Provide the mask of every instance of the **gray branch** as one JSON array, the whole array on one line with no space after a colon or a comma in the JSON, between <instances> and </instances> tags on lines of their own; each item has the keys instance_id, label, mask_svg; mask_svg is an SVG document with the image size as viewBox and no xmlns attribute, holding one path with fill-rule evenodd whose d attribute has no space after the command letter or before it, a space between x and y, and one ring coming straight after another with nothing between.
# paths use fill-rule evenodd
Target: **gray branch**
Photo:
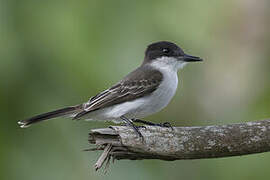
<instances>
[{"instance_id":1,"label":"gray branch","mask_svg":"<svg viewBox=\"0 0 270 180\"><path fill-rule=\"evenodd\" d=\"M137 135L133 129L125 126L114 126L109 128L99 129L93 129L89 134L89 142L96 145L96 147L90 150L107 150L101 157L102 161L107 161L108 166L110 159L128 159L132 160L145 159L152 159L171 160L190 159L213 158L233 156L243 155L270 151L270 120L262 120L262 121L225 125L197 127L181 127L165 128L153 126L146 126L146 128L139 128L144 138L143 142ZM103 162L99 162L99 164L103 164Z\"/></svg>"}]
</instances>

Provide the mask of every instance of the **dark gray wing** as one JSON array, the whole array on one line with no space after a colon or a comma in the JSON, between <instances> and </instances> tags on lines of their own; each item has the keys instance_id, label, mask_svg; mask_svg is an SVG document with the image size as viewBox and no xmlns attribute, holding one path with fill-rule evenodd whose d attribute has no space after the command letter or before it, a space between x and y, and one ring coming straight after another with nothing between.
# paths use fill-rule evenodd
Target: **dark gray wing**
<instances>
[{"instance_id":1,"label":"dark gray wing","mask_svg":"<svg viewBox=\"0 0 270 180\"><path fill-rule=\"evenodd\" d=\"M85 105L84 110L78 113L73 119L77 119L83 116L88 113L99 109L118 104L124 102L133 100L137 98L149 95L151 92L155 91L160 84L163 78L162 73L148 66L144 66L137 69L129 74L121 81L109 89L106 90L91 98Z\"/></svg>"}]
</instances>

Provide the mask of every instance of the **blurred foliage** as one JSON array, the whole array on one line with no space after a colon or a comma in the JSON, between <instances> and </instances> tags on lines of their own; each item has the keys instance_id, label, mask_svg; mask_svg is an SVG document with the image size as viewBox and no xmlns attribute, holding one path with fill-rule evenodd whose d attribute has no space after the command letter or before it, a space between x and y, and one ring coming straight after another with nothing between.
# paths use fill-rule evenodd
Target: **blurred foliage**
<instances>
[{"instance_id":1,"label":"blurred foliage","mask_svg":"<svg viewBox=\"0 0 270 180\"><path fill-rule=\"evenodd\" d=\"M270 72L269 49L270 45L269 26L269 2L265 0L259 1L226 0L220 1L171 0L165 1L127 1L123 0L105 1L92 0L86 1L81 0L75 1L53 0L40 1L30 0L0 0L0 105L1 109L0 142L0 179L41 179L157 179L222 179L269 179L268 168L270 153L219 159L165 162L157 160L133 161L119 161L112 166L107 175L94 172L93 165L99 154L82 152L83 148L88 147L87 138L88 131L92 128L105 127L111 123L75 121L61 119L41 123L26 129L20 129L16 124L18 120L59 107L80 103L116 82L142 62L144 50L149 43L161 40L168 40L177 43L188 53L199 56L205 59L204 63L190 65L179 73L180 80L179 89L173 100L165 110L145 119L155 121L173 121L174 125L183 126L208 125L257 120L270 117Z\"/></svg>"}]
</instances>

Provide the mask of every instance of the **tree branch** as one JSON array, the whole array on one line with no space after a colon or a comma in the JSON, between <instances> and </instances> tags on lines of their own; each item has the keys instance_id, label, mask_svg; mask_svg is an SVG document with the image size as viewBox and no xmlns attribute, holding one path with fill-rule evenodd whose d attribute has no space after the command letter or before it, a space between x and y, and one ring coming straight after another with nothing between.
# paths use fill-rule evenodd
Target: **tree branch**
<instances>
[{"instance_id":1,"label":"tree branch","mask_svg":"<svg viewBox=\"0 0 270 180\"><path fill-rule=\"evenodd\" d=\"M243 155L270 151L270 120L264 120L260 121L226 125L195 127L181 127L165 128L153 126L146 126L146 128L140 128L140 131L144 137L144 141L137 136L133 129L125 126L114 126L109 128L99 129L93 129L89 134L89 142L96 145L96 148L88 150L107 150L106 154L106 158L102 157L103 161L107 160L107 164L109 164L110 159L128 159L132 160L143 159L152 159L171 160L190 159L213 158L233 156ZM97 169L102 166L96 166ZM103 165L103 162L98 163Z\"/></svg>"}]
</instances>

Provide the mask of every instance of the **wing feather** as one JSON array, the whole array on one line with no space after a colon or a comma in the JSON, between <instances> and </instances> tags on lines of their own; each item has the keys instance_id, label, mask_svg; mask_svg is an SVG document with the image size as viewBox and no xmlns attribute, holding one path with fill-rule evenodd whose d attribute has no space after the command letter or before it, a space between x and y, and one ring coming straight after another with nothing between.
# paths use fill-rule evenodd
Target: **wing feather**
<instances>
[{"instance_id":1,"label":"wing feather","mask_svg":"<svg viewBox=\"0 0 270 180\"><path fill-rule=\"evenodd\" d=\"M121 81L109 89L106 90L89 99L89 100L84 106L84 110L78 113L74 118L75 119L80 118L86 114L99 109L118 104L123 102L130 101L140 97L146 96L157 89L160 84L162 80L162 75L159 71L152 69L145 69L141 68L134 71L127 76Z\"/></svg>"}]
</instances>

